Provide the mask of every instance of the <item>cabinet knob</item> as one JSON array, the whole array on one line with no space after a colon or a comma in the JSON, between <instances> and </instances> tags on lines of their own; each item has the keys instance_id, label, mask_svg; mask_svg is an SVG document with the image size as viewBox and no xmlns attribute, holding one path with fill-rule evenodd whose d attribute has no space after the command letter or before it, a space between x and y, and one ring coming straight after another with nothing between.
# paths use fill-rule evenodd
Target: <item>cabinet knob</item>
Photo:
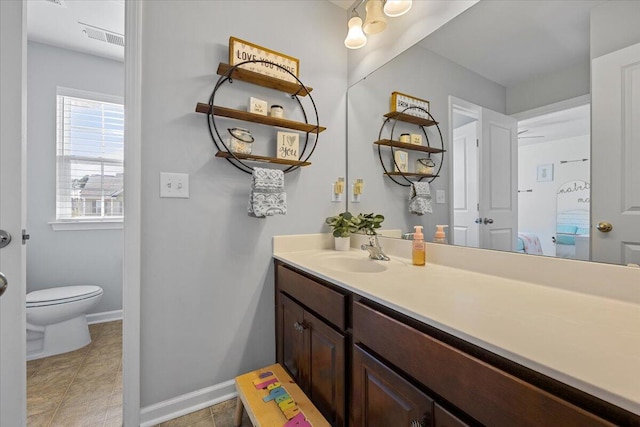
<instances>
[{"instance_id":1,"label":"cabinet knob","mask_svg":"<svg viewBox=\"0 0 640 427\"><path fill-rule=\"evenodd\" d=\"M296 321L293 326L295 330L299 332L299 333L303 333L305 329L309 328L308 327L308 326L304 321L301 323Z\"/></svg>"},{"instance_id":2,"label":"cabinet knob","mask_svg":"<svg viewBox=\"0 0 640 427\"><path fill-rule=\"evenodd\" d=\"M410 426L411 427L426 427L426 423L424 419L424 418L421 420L415 419L411 421Z\"/></svg>"}]
</instances>

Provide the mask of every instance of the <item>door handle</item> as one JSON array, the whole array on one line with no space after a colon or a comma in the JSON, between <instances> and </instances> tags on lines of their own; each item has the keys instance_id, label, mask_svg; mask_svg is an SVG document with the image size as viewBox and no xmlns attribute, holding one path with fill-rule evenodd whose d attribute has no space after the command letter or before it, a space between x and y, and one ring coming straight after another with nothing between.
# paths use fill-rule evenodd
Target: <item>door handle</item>
<instances>
[{"instance_id":1,"label":"door handle","mask_svg":"<svg viewBox=\"0 0 640 427\"><path fill-rule=\"evenodd\" d=\"M4 274L0 272L0 296L2 296L6 290L8 286L8 282L5 275Z\"/></svg>"},{"instance_id":2,"label":"door handle","mask_svg":"<svg viewBox=\"0 0 640 427\"><path fill-rule=\"evenodd\" d=\"M301 333L305 332L303 331L308 328L308 325L303 321L302 323L295 321L293 327L294 325L294 329L298 332Z\"/></svg>"},{"instance_id":3,"label":"door handle","mask_svg":"<svg viewBox=\"0 0 640 427\"><path fill-rule=\"evenodd\" d=\"M483 221L483 222L485 225L488 224L493 224L494 220L490 218L486 218L486 216Z\"/></svg>"},{"instance_id":4,"label":"door handle","mask_svg":"<svg viewBox=\"0 0 640 427\"><path fill-rule=\"evenodd\" d=\"M600 231L604 233L607 233L611 231L613 227L611 223L607 222L599 222L596 228Z\"/></svg>"},{"instance_id":5,"label":"door handle","mask_svg":"<svg viewBox=\"0 0 640 427\"><path fill-rule=\"evenodd\" d=\"M10 234L6 231L4 230L0 230L0 249L5 247L11 242L12 238Z\"/></svg>"}]
</instances>

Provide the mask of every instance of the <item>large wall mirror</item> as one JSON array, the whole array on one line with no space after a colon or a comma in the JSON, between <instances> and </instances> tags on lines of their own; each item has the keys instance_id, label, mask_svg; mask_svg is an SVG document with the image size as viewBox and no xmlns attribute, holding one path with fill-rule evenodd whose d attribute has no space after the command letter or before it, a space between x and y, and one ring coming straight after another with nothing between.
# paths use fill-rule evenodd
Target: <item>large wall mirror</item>
<instances>
[{"instance_id":1,"label":"large wall mirror","mask_svg":"<svg viewBox=\"0 0 640 427\"><path fill-rule=\"evenodd\" d=\"M448 243L530 254L622 264L640 263L640 66L640 2L591 0L517 1L482 0L348 89L348 184L360 179L364 181L364 193L358 197L349 196L348 209L353 212L373 212L385 214L385 229L400 230L393 237L412 231L415 225L423 225L426 239L432 240L437 224L448 224ZM405 150L373 144L381 139L399 140L402 133L417 134L425 132L431 146L440 146L438 128L385 119L393 107L390 102L393 91L429 101L429 109L443 135L445 154L432 154L419 150ZM405 151L410 174L429 158L442 165L435 178L424 178L420 181L429 183L432 210L421 215L410 212L411 186L399 185L383 173L395 170L395 151ZM415 181L418 177L400 178L401 184Z\"/></svg>"}]
</instances>

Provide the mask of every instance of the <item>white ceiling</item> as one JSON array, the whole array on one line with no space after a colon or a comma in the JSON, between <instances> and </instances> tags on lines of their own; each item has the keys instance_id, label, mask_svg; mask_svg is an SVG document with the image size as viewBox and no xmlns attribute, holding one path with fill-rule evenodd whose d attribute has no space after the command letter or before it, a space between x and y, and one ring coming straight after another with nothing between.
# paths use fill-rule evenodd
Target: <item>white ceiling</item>
<instances>
[{"instance_id":1,"label":"white ceiling","mask_svg":"<svg viewBox=\"0 0 640 427\"><path fill-rule=\"evenodd\" d=\"M39 42L121 61L124 61L124 49L122 45L124 33L124 0L27 0L27 31L28 39Z\"/></svg>"},{"instance_id":2,"label":"white ceiling","mask_svg":"<svg viewBox=\"0 0 640 427\"><path fill-rule=\"evenodd\" d=\"M561 140L590 134L590 105L585 105L558 112L547 114L518 122L519 144L521 146L537 143Z\"/></svg>"}]
</instances>

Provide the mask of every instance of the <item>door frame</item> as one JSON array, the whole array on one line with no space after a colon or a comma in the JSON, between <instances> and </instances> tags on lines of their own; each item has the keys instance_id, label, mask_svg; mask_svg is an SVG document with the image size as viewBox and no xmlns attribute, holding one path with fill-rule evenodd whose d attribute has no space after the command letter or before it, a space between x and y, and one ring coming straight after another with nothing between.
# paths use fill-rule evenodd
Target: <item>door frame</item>
<instances>
[{"instance_id":1,"label":"door frame","mask_svg":"<svg viewBox=\"0 0 640 427\"><path fill-rule=\"evenodd\" d=\"M141 302L140 298L141 278L141 166L142 126L141 120L142 112L142 23L143 1L135 0L125 0L125 137L124 160L125 164L124 197L125 213L124 222L123 279L123 427L137 427L140 423L141 391L140 376L140 320Z\"/></svg>"}]
</instances>

